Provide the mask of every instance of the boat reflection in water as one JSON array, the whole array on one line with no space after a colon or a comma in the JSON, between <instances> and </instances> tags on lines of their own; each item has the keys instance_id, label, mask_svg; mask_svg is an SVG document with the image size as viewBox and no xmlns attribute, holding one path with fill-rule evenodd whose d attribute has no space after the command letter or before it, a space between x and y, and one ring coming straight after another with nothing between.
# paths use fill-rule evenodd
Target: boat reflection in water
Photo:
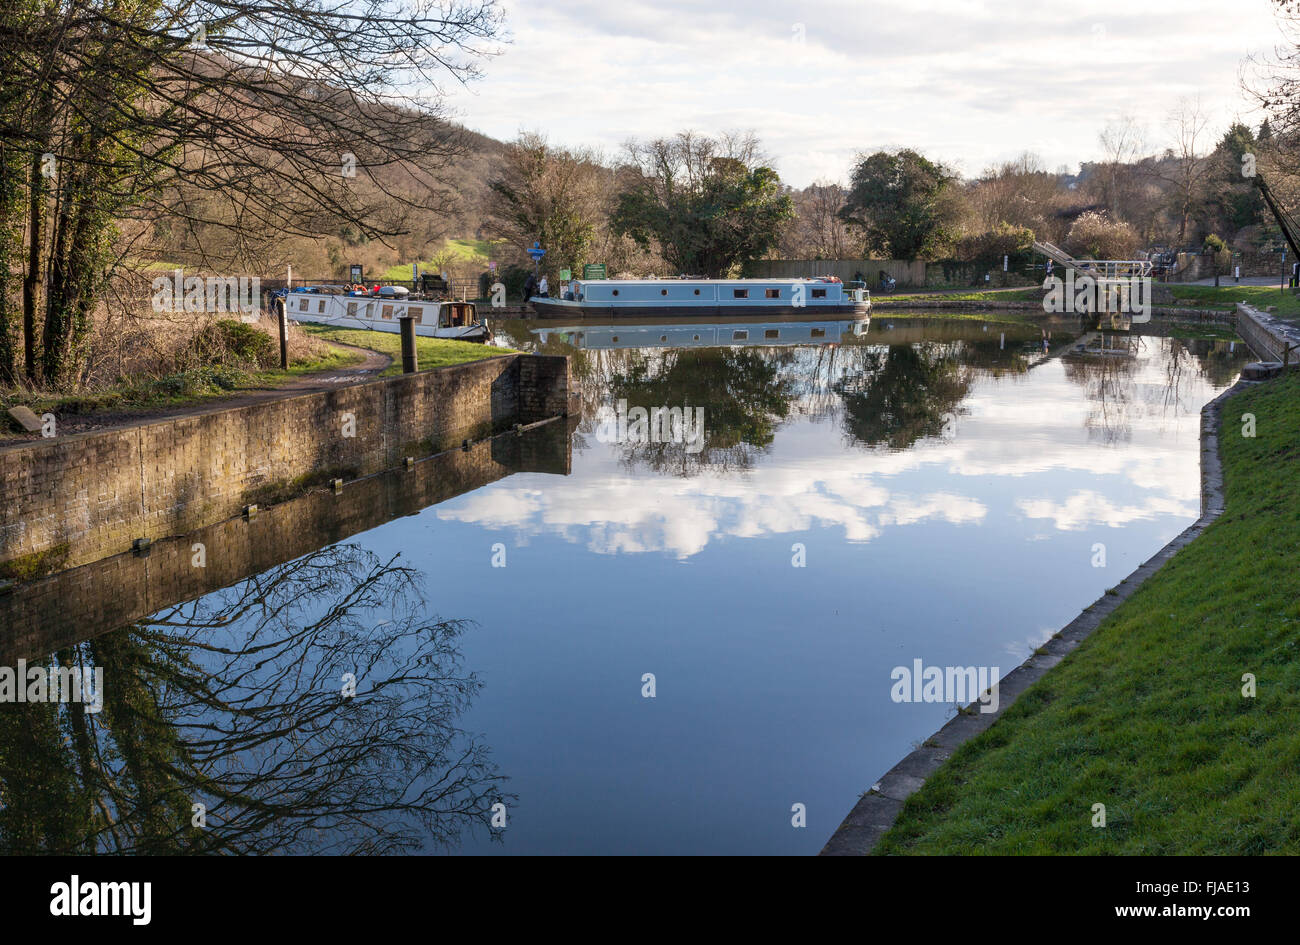
<instances>
[{"instance_id":1,"label":"boat reflection in water","mask_svg":"<svg viewBox=\"0 0 1300 945\"><path fill-rule=\"evenodd\" d=\"M870 317L832 320L769 319L765 320L721 319L696 320L681 318L639 322L630 319L615 325L574 323L563 326L533 328L532 333L542 345L553 339L579 349L600 350L672 348L703 348L727 346L793 346L841 343L867 334Z\"/></svg>"}]
</instances>

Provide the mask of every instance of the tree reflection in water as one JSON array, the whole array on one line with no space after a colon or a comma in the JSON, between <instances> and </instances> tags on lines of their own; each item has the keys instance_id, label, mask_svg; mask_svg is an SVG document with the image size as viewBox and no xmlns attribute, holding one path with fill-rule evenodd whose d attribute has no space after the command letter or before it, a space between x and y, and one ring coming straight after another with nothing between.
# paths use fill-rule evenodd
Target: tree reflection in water
<instances>
[{"instance_id":1,"label":"tree reflection in water","mask_svg":"<svg viewBox=\"0 0 1300 945\"><path fill-rule=\"evenodd\" d=\"M974 371L959 360L959 351L951 345L926 342L864 350L858 371L838 381L835 388L842 400L844 429L850 441L873 447L883 445L893 450L905 450L921 438L937 436L943 432L946 416L957 412L973 381Z\"/></svg>"},{"instance_id":2,"label":"tree reflection in water","mask_svg":"<svg viewBox=\"0 0 1300 945\"><path fill-rule=\"evenodd\" d=\"M781 360L791 358L791 352L780 349L711 348L703 349L670 349L654 356L635 353L607 379L608 403L626 400L629 406L704 408L704 447L692 454L683 443L662 442L628 443L622 445L624 465L643 464L657 472L689 477L706 468L729 470L746 469L772 443L778 425L789 413L793 382L781 373Z\"/></svg>"},{"instance_id":3,"label":"tree reflection in water","mask_svg":"<svg viewBox=\"0 0 1300 945\"><path fill-rule=\"evenodd\" d=\"M0 840L6 853L383 853L455 846L465 830L488 830L492 804L510 799L484 745L455 726L482 684L462 669L458 643L466 622L426 618L417 572L350 544L326 548L231 588L53 655L51 662L101 666L104 671L104 705L100 714L85 713L81 705L11 704L0 707ZM195 826L194 804L206 808L206 827ZM349 673L355 675L355 696L344 695Z\"/></svg>"},{"instance_id":4,"label":"tree reflection in water","mask_svg":"<svg viewBox=\"0 0 1300 945\"><path fill-rule=\"evenodd\" d=\"M1105 342L1108 350L1128 352L1121 355L1068 355L1063 358L1065 378L1082 388L1089 411L1084 423L1090 440L1110 445L1129 442L1132 436L1132 414L1137 360L1146 342L1139 336L1118 336L1106 335ZM1176 386L1176 376L1169 381Z\"/></svg>"}]
</instances>

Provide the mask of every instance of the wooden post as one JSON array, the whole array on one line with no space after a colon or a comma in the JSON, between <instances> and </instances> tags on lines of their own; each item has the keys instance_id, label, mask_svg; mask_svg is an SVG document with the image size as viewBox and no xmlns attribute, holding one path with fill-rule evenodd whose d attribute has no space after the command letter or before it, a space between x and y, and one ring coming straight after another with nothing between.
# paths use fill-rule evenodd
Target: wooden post
<instances>
[{"instance_id":1,"label":"wooden post","mask_svg":"<svg viewBox=\"0 0 1300 945\"><path fill-rule=\"evenodd\" d=\"M284 299L276 299L275 305L278 323L280 346L280 366L282 370L287 370L289 366L288 339L288 322L286 308L286 303Z\"/></svg>"},{"instance_id":2,"label":"wooden post","mask_svg":"<svg viewBox=\"0 0 1300 945\"><path fill-rule=\"evenodd\" d=\"M400 327L403 373L415 373L419 370L416 343L415 323L413 318L409 316L399 317Z\"/></svg>"}]
</instances>

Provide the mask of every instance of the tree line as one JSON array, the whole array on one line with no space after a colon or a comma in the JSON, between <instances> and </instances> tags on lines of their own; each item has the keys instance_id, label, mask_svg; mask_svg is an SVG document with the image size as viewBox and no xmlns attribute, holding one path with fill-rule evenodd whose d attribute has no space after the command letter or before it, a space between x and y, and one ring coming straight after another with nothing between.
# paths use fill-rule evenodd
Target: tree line
<instances>
[{"instance_id":1,"label":"tree line","mask_svg":"<svg viewBox=\"0 0 1300 945\"><path fill-rule=\"evenodd\" d=\"M993 266L1005 255L1027 260L1032 239L1049 239L1086 256L1124 257L1143 247L1188 247L1265 248L1276 236L1242 167L1253 157L1285 202L1300 196L1294 141L1300 90L1291 78L1299 38L1281 51L1259 94L1268 120L1255 129L1239 122L1211 141L1205 116L1194 102L1178 106L1154 147L1134 119L1111 122L1099 137L1103 158L1069 174L1027 154L969 179L911 148L862 153L842 180L789 187L754 135L681 133L630 142L614 157L526 133L505 146L449 122L436 88L477 75L503 29L496 0L363 0L343 5L313 0L0 0L0 388L73 388L101 381L104 349L125 344L120 320L141 297L132 287L155 266L271 275L290 262L310 275L339 274L367 246L394 247L399 259L421 258L434 240L471 234L502 240L522 268L525 246L542 243L548 275L600 261L610 273L737 275L762 258L917 258Z\"/></svg>"},{"instance_id":2,"label":"tree line","mask_svg":"<svg viewBox=\"0 0 1300 945\"><path fill-rule=\"evenodd\" d=\"M563 269L578 272L584 262L605 262L613 272L737 276L761 258L949 260L1000 269L1004 255L1017 264L1029 261L1034 240L1052 241L1081 257L1128 258L1145 249L1202 251L1206 246L1265 250L1279 246L1281 237L1245 169L1268 166L1280 176L1276 156L1287 150L1266 119L1257 130L1236 121L1214 143L1208 139L1206 118L1195 104L1183 103L1170 115L1168 147L1147 154L1143 130L1131 117L1109 123L1098 137L1104 160L1082 164L1078 173L1047 170L1040 158L1027 152L967 180L950 167L908 148L862 154L848 171L847 184L823 180L801 189L784 185L752 133L710 137L686 130L670 138L630 142L617 160L605 161L597 151L552 145L538 133L527 133L507 146L492 181L486 211L486 231L516 248L539 242L549 251L541 267L553 277Z\"/></svg>"}]
</instances>

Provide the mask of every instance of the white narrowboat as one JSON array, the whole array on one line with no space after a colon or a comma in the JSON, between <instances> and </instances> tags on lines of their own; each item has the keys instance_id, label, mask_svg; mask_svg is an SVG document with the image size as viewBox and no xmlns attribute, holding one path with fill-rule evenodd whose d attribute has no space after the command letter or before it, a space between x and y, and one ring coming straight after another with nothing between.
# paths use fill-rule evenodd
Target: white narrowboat
<instances>
[{"instance_id":1,"label":"white narrowboat","mask_svg":"<svg viewBox=\"0 0 1300 945\"><path fill-rule=\"evenodd\" d=\"M401 317L408 316L414 320L416 335L479 342L491 340L491 331L478 318L474 304L466 301L449 301L420 297L399 286L383 286L376 291L344 286L307 286L290 290L282 296L288 318L296 321L330 325L337 327L399 332Z\"/></svg>"},{"instance_id":2,"label":"white narrowboat","mask_svg":"<svg viewBox=\"0 0 1300 945\"><path fill-rule=\"evenodd\" d=\"M681 279L606 280L573 280L559 298L535 297L529 300L538 317L624 317L658 315L727 315L754 316L816 313L866 315L870 310L870 294L864 287L847 287L836 279Z\"/></svg>"}]
</instances>

